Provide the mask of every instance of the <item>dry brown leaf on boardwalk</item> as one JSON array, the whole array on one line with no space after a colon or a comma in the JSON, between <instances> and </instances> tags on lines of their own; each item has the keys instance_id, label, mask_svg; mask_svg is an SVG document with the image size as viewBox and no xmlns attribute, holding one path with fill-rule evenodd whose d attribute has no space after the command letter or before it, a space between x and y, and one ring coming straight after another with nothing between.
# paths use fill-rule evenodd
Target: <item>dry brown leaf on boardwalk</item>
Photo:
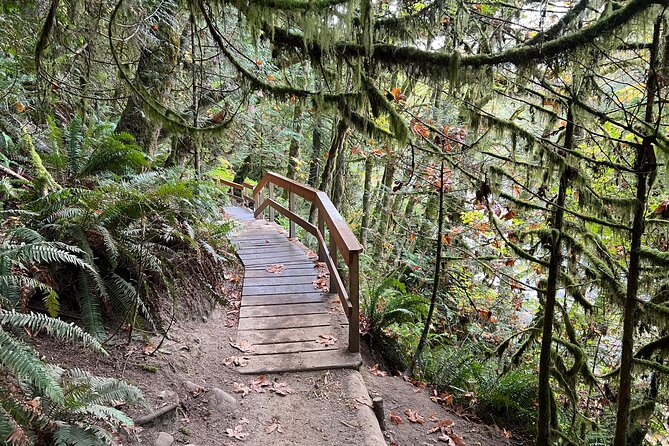
<instances>
[{"instance_id":1,"label":"dry brown leaf on boardwalk","mask_svg":"<svg viewBox=\"0 0 669 446\"><path fill-rule=\"evenodd\" d=\"M327 346L332 345L333 345L337 342L337 338L331 335L327 334L319 334L319 338L315 342L320 343Z\"/></svg>"},{"instance_id":2,"label":"dry brown leaf on boardwalk","mask_svg":"<svg viewBox=\"0 0 669 446\"><path fill-rule=\"evenodd\" d=\"M411 409L406 409L404 412L407 417L408 420L412 423L424 424L426 422L425 421L424 417L419 414L418 411Z\"/></svg>"},{"instance_id":3,"label":"dry brown leaf on boardwalk","mask_svg":"<svg viewBox=\"0 0 669 446\"><path fill-rule=\"evenodd\" d=\"M282 433L284 432L282 426L278 421L276 418L273 418L271 422L265 429L265 434L269 434L275 431Z\"/></svg>"},{"instance_id":4,"label":"dry brown leaf on boardwalk","mask_svg":"<svg viewBox=\"0 0 669 446\"><path fill-rule=\"evenodd\" d=\"M233 365L234 363L235 366L242 367L246 366L249 362L249 358L245 356L232 356L224 358L224 364L228 366Z\"/></svg>"},{"instance_id":5,"label":"dry brown leaf on boardwalk","mask_svg":"<svg viewBox=\"0 0 669 446\"><path fill-rule=\"evenodd\" d=\"M271 389L270 390L275 393L282 396L286 396L289 394L293 393L293 389L289 387L287 383L283 382L285 383L274 383Z\"/></svg>"},{"instance_id":6,"label":"dry brown leaf on boardwalk","mask_svg":"<svg viewBox=\"0 0 669 446\"><path fill-rule=\"evenodd\" d=\"M241 393L243 398L249 394L251 389L246 385L242 383L234 382L233 381L234 393Z\"/></svg>"},{"instance_id":7,"label":"dry brown leaf on boardwalk","mask_svg":"<svg viewBox=\"0 0 669 446\"><path fill-rule=\"evenodd\" d=\"M237 425L233 428L227 428L225 432L226 432L227 436L241 441L245 439L249 434L243 432L243 429L241 425Z\"/></svg>"},{"instance_id":8,"label":"dry brown leaf on boardwalk","mask_svg":"<svg viewBox=\"0 0 669 446\"><path fill-rule=\"evenodd\" d=\"M257 393L265 393L266 391L264 388L272 385L272 382L266 379L265 380L265 375L259 375L257 378L250 382L250 388L256 392Z\"/></svg>"},{"instance_id":9,"label":"dry brown leaf on boardwalk","mask_svg":"<svg viewBox=\"0 0 669 446\"><path fill-rule=\"evenodd\" d=\"M398 425L402 423L402 418L400 414L396 413L391 411L390 413L389 411L389 417L390 421L396 425Z\"/></svg>"},{"instance_id":10,"label":"dry brown leaf on boardwalk","mask_svg":"<svg viewBox=\"0 0 669 446\"><path fill-rule=\"evenodd\" d=\"M318 259L318 254L317 254L313 251L312 250L308 250L306 253L306 254L310 260L314 260L314 261Z\"/></svg>"},{"instance_id":11,"label":"dry brown leaf on boardwalk","mask_svg":"<svg viewBox=\"0 0 669 446\"><path fill-rule=\"evenodd\" d=\"M328 284L326 279L320 278L321 279L316 279L313 283L315 289L319 289L326 293L329 291Z\"/></svg>"},{"instance_id":12,"label":"dry brown leaf on boardwalk","mask_svg":"<svg viewBox=\"0 0 669 446\"><path fill-rule=\"evenodd\" d=\"M284 267L285 268L283 264L271 264L267 266L266 271L270 273L280 273L284 271Z\"/></svg>"},{"instance_id":13,"label":"dry brown leaf on boardwalk","mask_svg":"<svg viewBox=\"0 0 669 446\"><path fill-rule=\"evenodd\" d=\"M373 367L368 367L369 372L376 376L381 377L387 377L388 373L384 371L379 369L379 364L377 363L372 366Z\"/></svg>"}]
</instances>

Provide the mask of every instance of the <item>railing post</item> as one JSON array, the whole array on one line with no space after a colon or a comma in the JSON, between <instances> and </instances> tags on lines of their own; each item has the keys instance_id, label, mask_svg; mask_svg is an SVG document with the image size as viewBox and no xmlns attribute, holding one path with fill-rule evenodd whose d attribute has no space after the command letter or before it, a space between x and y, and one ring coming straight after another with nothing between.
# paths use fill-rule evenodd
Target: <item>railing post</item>
<instances>
[{"instance_id":1,"label":"railing post","mask_svg":"<svg viewBox=\"0 0 669 446\"><path fill-rule=\"evenodd\" d=\"M263 199L262 200L263 195L262 190L259 190L257 194L254 194L254 200L255 208L253 209L258 209L262 205ZM263 219L263 217L262 212L255 217L257 219Z\"/></svg>"},{"instance_id":2,"label":"railing post","mask_svg":"<svg viewBox=\"0 0 669 446\"><path fill-rule=\"evenodd\" d=\"M291 212L295 212L295 195L292 191L290 192L289 193L289 209ZM291 219L289 219L289 237L291 238L295 238L296 234L295 227L295 222Z\"/></svg>"},{"instance_id":3,"label":"railing post","mask_svg":"<svg viewBox=\"0 0 669 446\"><path fill-rule=\"evenodd\" d=\"M350 251L349 278L349 288L348 292L351 305L351 315L349 319L349 351L355 353L359 352L360 348L359 323L359 253L356 251Z\"/></svg>"},{"instance_id":4,"label":"railing post","mask_svg":"<svg viewBox=\"0 0 669 446\"><path fill-rule=\"evenodd\" d=\"M275 211L274 209L270 204L269 209L269 220L270 222L274 222L275 218ZM269 189L268 187L269 193L269 199L272 200L274 199L274 187L273 183L269 183Z\"/></svg>"},{"instance_id":5,"label":"railing post","mask_svg":"<svg viewBox=\"0 0 669 446\"><path fill-rule=\"evenodd\" d=\"M330 232L329 237L329 252L335 268L338 270L338 248L336 243L336 239L334 237L332 232ZM336 280L332 280L332 275L331 273L330 288L330 292L336 294L339 292Z\"/></svg>"},{"instance_id":6,"label":"railing post","mask_svg":"<svg viewBox=\"0 0 669 446\"><path fill-rule=\"evenodd\" d=\"M317 210L318 225L318 229L321 235L325 244L325 222L324 217L320 209ZM318 260L323 263L326 259L324 246L319 243Z\"/></svg>"}]
</instances>

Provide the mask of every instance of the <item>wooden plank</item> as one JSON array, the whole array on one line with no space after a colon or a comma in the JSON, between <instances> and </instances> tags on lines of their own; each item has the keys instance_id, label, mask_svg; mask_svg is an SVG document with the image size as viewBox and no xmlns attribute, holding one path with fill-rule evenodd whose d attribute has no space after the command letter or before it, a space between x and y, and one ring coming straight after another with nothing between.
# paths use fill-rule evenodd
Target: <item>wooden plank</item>
<instances>
[{"instance_id":1,"label":"wooden plank","mask_svg":"<svg viewBox=\"0 0 669 446\"><path fill-rule=\"evenodd\" d=\"M302 267L309 265L309 260L305 258L300 259L298 258L266 258L264 259L250 259L247 261L242 261L245 267L259 267L264 268L269 265L276 264L281 264L285 266L290 265L299 265Z\"/></svg>"},{"instance_id":2,"label":"wooden plank","mask_svg":"<svg viewBox=\"0 0 669 446\"><path fill-rule=\"evenodd\" d=\"M250 262L270 259L276 261L273 263L278 263L281 261L309 261L308 257L304 253L274 252L275 253L267 252L261 252L263 253L241 254L238 253L240 258L244 261L250 261Z\"/></svg>"},{"instance_id":3,"label":"wooden plank","mask_svg":"<svg viewBox=\"0 0 669 446\"><path fill-rule=\"evenodd\" d=\"M330 314L312 314L307 316L301 315L287 315L263 317L240 318L238 327L238 331L259 330L270 330L292 328L315 327L329 327L333 319Z\"/></svg>"},{"instance_id":4,"label":"wooden plank","mask_svg":"<svg viewBox=\"0 0 669 446\"><path fill-rule=\"evenodd\" d=\"M240 373L247 374L254 374L288 372L309 371L344 368L353 369L359 367L362 363L360 355L356 353L351 353L340 350L327 350L325 351L319 351L292 353L287 353L264 355L251 356L248 365L237 369Z\"/></svg>"},{"instance_id":5,"label":"wooden plank","mask_svg":"<svg viewBox=\"0 0 669 446\"><path fill-rule=\"evenodd\" d=\"M262 286L273 285L277 286L280 285L303 284L312 284L317 277L314 273L310 276L287 277L285 276L265 277L244 277L244 286Z\"/></svg>"},{"instance_id":6,"label":"wooden plank","mask_svg":"<svg viewBox=\"0 0 669 446\"><path fill-rule=\"evenodd\" d=\"M340 342L338 335L340 332L331 327L308 327L304 328L293 328L270 330L265 330L239 331L237 337L238 341L244 341L254 345L287 343L288 342L316 342L321 334L330 334L338 339L337 343L345 344L345 340Z\"/></svg>"},{"instance_id":7,"label":"wooden plank","mask_svg":"<svg viewBox=\"0 0 669 446\"><path fill-rule=\"evenodd\" d=\"M323 294L319 292L315 292L311 293L291 294L276 295L272 296L268 295L256 296L244 296L241 303L242 308L246 306L286 305L289 304L315 303L319 303L323 302Z\"/></svg>"},{"instance_id":8,"label":"wooden plank","mask_svg":"<svg viewBox=\"0 0 669 446\"><path fill-rule=\"evenodd\" d=\"M307 268L286 268L279 272L275 273L268 272L265 268L259 268L253 269L247 268L245 271L245 278L261 278L284 277L289 277L310 276L316 277L318 273L318 269L314 267L309 267Z\"/></svg>"},{"instance_id":9,"label":"wooden plank","mask_svg":"<svg viewBox=\"0 0 669 446\"><path fill-rule=\"evenodd\" d=\"M292 294L306 293L318 291L313 284L297 284L293 285L285 285L273 286L269 285L263 286L244 286L242 290L242 297L250 296L269 295Z\"/></svg>"},{"instance_id":10,"label":"wooden plank","mask_svg":"<svg viewBox=\"0 0 669 446\"><path fill-rule=\"evenodd\" d=\"M317 271L315 263L311 261L305 262L296 262L298 263L287 262L279 263L284 266L284 270L297 269L312 269L315 271ZM245 265L245 269L248 273L249 270L266 270L267 266L271 264L277 264L275 263L270 263L266 264Z\"/></svg>"},{"instance_id":11,"label":"wooden plank","mask_svg":"<svg viewBox=\"0 0 669 446\"><path fill-rule=\"evenodd\" d=\"M304 342L296 342L273 344L253 345L253 351L248 354L257 355L279 354L284 353L295 353L309 351L328 351L337 350L342 347L335 344L329 346L313 341L306 341Z\"/></svg>"},{"instance_id":12,"label":"wooden plank","mask_svg":"<svg viewBox=\"0 0 669 446\"><path fill-rule=\"evenodd\" d=\"M266 252L275 252L279 253L283 252L287 252L299 254L305 254L305 251L301 249L295 245L291 243L292 244L283 244L279 245L267 244L257 246L241 247L236 251L239 253L254 254L260 254Z\"/></svg>"},{"instance_id":13,"label":"wooden plank","mask_svg":"<svg viewBox=\"0 0 669 446\"><path fill-rule=\"evenodd\" d=\"M327 314L328 312L328 308L324 303L321 302L317 303L291 304L285 304L261 306L242 306L239 313L239 318L254 317L279 316L284 315L294 315Z\"/></svg>"}]
</instances>

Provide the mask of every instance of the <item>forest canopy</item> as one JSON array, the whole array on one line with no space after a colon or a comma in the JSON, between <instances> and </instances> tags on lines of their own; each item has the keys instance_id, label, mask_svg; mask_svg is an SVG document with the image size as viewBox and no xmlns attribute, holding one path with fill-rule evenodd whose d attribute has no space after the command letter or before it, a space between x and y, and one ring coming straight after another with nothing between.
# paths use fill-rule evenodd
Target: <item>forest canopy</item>
<instances>
[{"instance_id":1,"label":"forest canopy","mask_svg":"<svg viewBox=\"0 0 669 446\"><path fill-rule=\"evenodd\" d=\"M538 444L615 445L663 444L669 434L668 408L669 298L669 135L669 0L524 1L520 0L228 0L6 0L0 3L0 194L5 222L0 229L0 292L4 316L28 309L25 285L44 294L45 311L54 318L61 311L56 289L72 290L86 331L75 335L94 345L105 336L102 313L122 314L125 322L164 326L156 293L172 288L166 250L215 254L217 206L222 203L216 179L257 182L266 171L275 171L325 191L363 243L362 335L387 368L429 383L440 401L471 408L482 421L499 423ZM67 266L72 287L30 276L30 265L56 262ZM14 409L2 403L0 432L7 440L19 422ZM40 390L57 388L52 381L33 384ZM314 210L305 205L302 212L314 219Z\"/></svg>"}]
</instances>

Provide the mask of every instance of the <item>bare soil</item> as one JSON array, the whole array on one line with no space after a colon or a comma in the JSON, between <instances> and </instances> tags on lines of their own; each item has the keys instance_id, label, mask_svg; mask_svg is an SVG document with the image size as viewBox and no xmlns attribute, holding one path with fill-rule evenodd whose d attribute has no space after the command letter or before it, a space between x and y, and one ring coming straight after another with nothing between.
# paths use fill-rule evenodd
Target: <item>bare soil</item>
<instances>
[{"instance_id":1,"label":"bare soil","mask_svg":"<svg viewBox=\"0 0 669 446\"><path fill-rule=\"evenodd\" d=\"M230 345L236 338L237 315L241 290L240 282L241 273L238 269L225 274L228 279L224 292L230 303L227 307L216 307L209 315L174 322L168 337L154 354L150 354L161 341L160 337L136 334L132 343L127 342L128 332L122 332L107 345L110 357L101 357L76 346L64 345L44 336L33 339L36 348L51 362L67 368L78 367L102 376L121 378L141 388L149 406L154 410L178 402L178 407L148 424L130 429L119 436L119 443L125 445L154 445L159 433L164 432L174 436L175 445L187 444L203 446L242 445L363 445L365 436L356 420L356 412L364 402L349 393L346 385L353 371L345 370L253 376L238 373L244 364L243 353ZM472 422L448 412L431 400L429 391L417 388L400 378L376 376L368 371L372 364L369 360L360 368L371 395L381 395L385 401L388 444L392 445L457 444L488 446L514 444L498 430ZM152 412L148 407L122 407L135 419ZM416 410L425 420L424 424L411 423L405 413L407 409ZM429 432L438 421L449 418L454 423L443 431ZM389 420L390 411L402 417L399 425Z\"/></svg>"}]
</instances>

